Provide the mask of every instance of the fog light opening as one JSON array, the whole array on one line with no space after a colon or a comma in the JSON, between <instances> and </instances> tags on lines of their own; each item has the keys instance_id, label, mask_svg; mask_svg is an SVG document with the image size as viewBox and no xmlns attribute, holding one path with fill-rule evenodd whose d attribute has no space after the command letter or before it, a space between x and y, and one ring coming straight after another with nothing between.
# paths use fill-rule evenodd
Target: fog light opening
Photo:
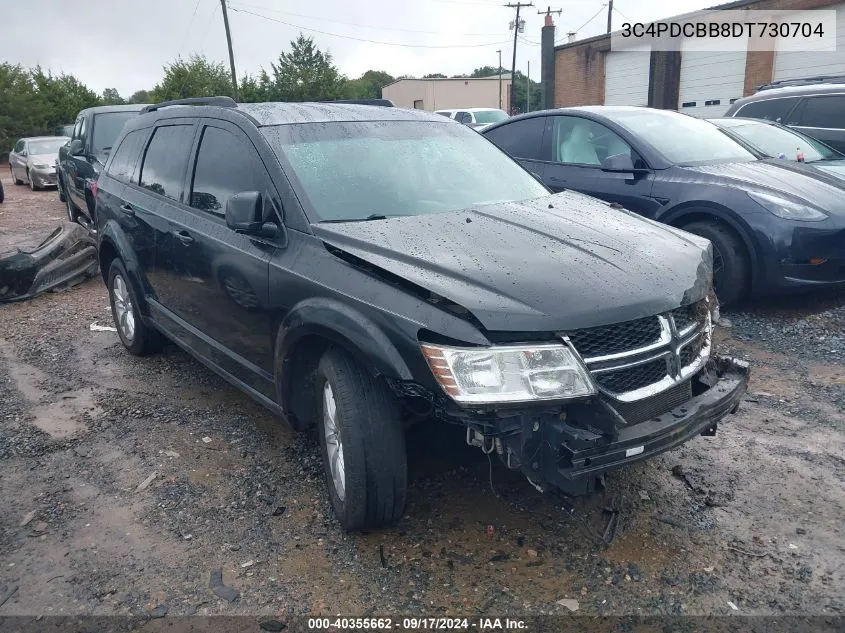
<instances>
[{"instance_id":1,"label":"fog light opening","mask_svg":"<svg viewBox=\"0 0 845 633\"><path fill-rule=\"evenodd\" d=\"M821 265L829 261L825 258L819 257L814 257L809 260L809 264L814 265Z\"/></svg>"}]
</instances>

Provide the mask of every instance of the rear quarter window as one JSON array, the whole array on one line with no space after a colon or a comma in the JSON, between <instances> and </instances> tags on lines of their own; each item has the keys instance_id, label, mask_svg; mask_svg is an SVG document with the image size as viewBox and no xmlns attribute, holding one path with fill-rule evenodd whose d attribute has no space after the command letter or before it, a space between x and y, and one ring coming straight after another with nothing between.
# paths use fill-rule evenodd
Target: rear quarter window
<instances>
[{"instance_id":1,"label":"rear quarter window","mask_svg":"<svg viewBox=\"0 0 845 633\"><path fill-rule=\"evenodd\" d=\"M808 127L835 129L845 129L845 95L832 95L828 96L815 96L807 98L801 113L798 117L797 125Z\"/></svg>"},{"instance_id":2,"label":"rear quarter window","mask_svg":"<svg viewBox=\"0 0 845 633\"><path fill-rule=\"evenodd\" d=\"M790 97L788 98L778 98L755 101L744 105L735 112L734 116L739 117L760 119L778 122L784 122L787 115L798 102L799 97Z\"/></svg>"},{"instance_id":3,"label":"rear quarter window","mask_svg":"<svg viewBox=\"0 0 845 633\"><path fill-rule=\"evenodd\" d=\"M136 182L133 178L138 160L143 147L143 143L146 135L146 130L136 130L126 135L115 152L107 173L114 178L123 182Z\"/></svg>"}]
</instances>

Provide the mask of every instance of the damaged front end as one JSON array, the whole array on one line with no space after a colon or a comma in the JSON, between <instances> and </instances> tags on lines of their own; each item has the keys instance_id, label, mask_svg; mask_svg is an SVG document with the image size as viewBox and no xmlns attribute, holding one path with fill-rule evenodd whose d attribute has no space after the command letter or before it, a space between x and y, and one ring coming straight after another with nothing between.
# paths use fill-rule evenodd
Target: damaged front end
<instances>
[{"instance_id":1,"label":"damaged front end","mask_svg":"<svg viewBox=\"0 0 845 633\"><path fill-rule=\"evenodd\" d=\"M98 267L96 244L88 231L78 224L67 222L59 226L48 237L32 250L15 250L9 253L0 254L0 302L9 302L31 298L43 292L73 285L89 277L96 275Z\"/></svg>"},{"instance_id":2,"label":"damaged front end","mask_svg":"<svg viewBox=\"0 0 845 633\"><path fill-rule=\"evenodd\" d=\"M713 314L716 310L714 298L709 297L683 307L653 316L611 325L559 333L559 339L577 354L594 385L594 393L557 402L508 403L479 406L450 401L455 398L434 398L434 410L438 418L467 427L467 442L488 454L496 454L508 468L522 471L533 485L540 490L553 488L571 496L591 493L606 471L667 451L698 435L714 435L720 419L737 409L748 385L749 369L745 362L721 356L711 356ZM446 362L431 366L448 393L452 378L444 379Z\"/></svg>"}]
</instances>

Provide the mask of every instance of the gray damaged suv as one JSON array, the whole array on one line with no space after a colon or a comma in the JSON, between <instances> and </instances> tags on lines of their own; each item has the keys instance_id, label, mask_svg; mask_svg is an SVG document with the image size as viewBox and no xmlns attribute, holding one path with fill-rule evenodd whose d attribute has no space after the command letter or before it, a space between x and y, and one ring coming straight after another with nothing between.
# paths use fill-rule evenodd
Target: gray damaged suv
<instances>
[{"instance_id":1,"label":"gray damaged suv","mask_svg":"<svg viewBox=\"0 0 845 633\"><path fill-rule=\"evenodd\" d=\"M402 517L407 491L405 431L411 424L453 424L465 428L465 441L524 474L538 489L580 494L593 490L605 471L666 451L700 434L713 434L719 421L738 406L748 384L745 364L713 354L712 252L708 241L570 191L553 195L518 164L476 132L442 116L404 109L350 104L239 104L219 98L153 106L128 121L99 179L96 206L99 259L120 338L130 353L153 353L164 339L172 340L299 429L317 426L331 502L341 523L349 530L388 523Z\"/></svg>"}]
</instances>

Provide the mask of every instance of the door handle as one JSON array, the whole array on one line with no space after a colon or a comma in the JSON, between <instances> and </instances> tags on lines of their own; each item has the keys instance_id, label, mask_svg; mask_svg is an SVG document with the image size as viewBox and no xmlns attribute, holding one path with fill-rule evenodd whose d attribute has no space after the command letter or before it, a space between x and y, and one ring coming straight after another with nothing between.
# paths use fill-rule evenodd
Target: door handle
<instances>
[{"instance_id":1,"label":"door handle","mask_svg":"<svg viewBox=\"0 0 845 633\"><path fill-rule=\"evenodd\" d=\"M194 241L193 237L190 234L183 230L179 231L174 231L174 235L184 244L187 245L193 243Z\"/></svg>"},{"instance_id":2,"label":"door handle","mask_svg":"<svg viewBox=\"0 0 845 633\"><path fill-rule=\"evenodd\" d=\"M123 213L129 216L134 216L135 214L135 210L133 206L127 203L128 204L122 204L120 208Z\"/></svg>"}]
</instances>

